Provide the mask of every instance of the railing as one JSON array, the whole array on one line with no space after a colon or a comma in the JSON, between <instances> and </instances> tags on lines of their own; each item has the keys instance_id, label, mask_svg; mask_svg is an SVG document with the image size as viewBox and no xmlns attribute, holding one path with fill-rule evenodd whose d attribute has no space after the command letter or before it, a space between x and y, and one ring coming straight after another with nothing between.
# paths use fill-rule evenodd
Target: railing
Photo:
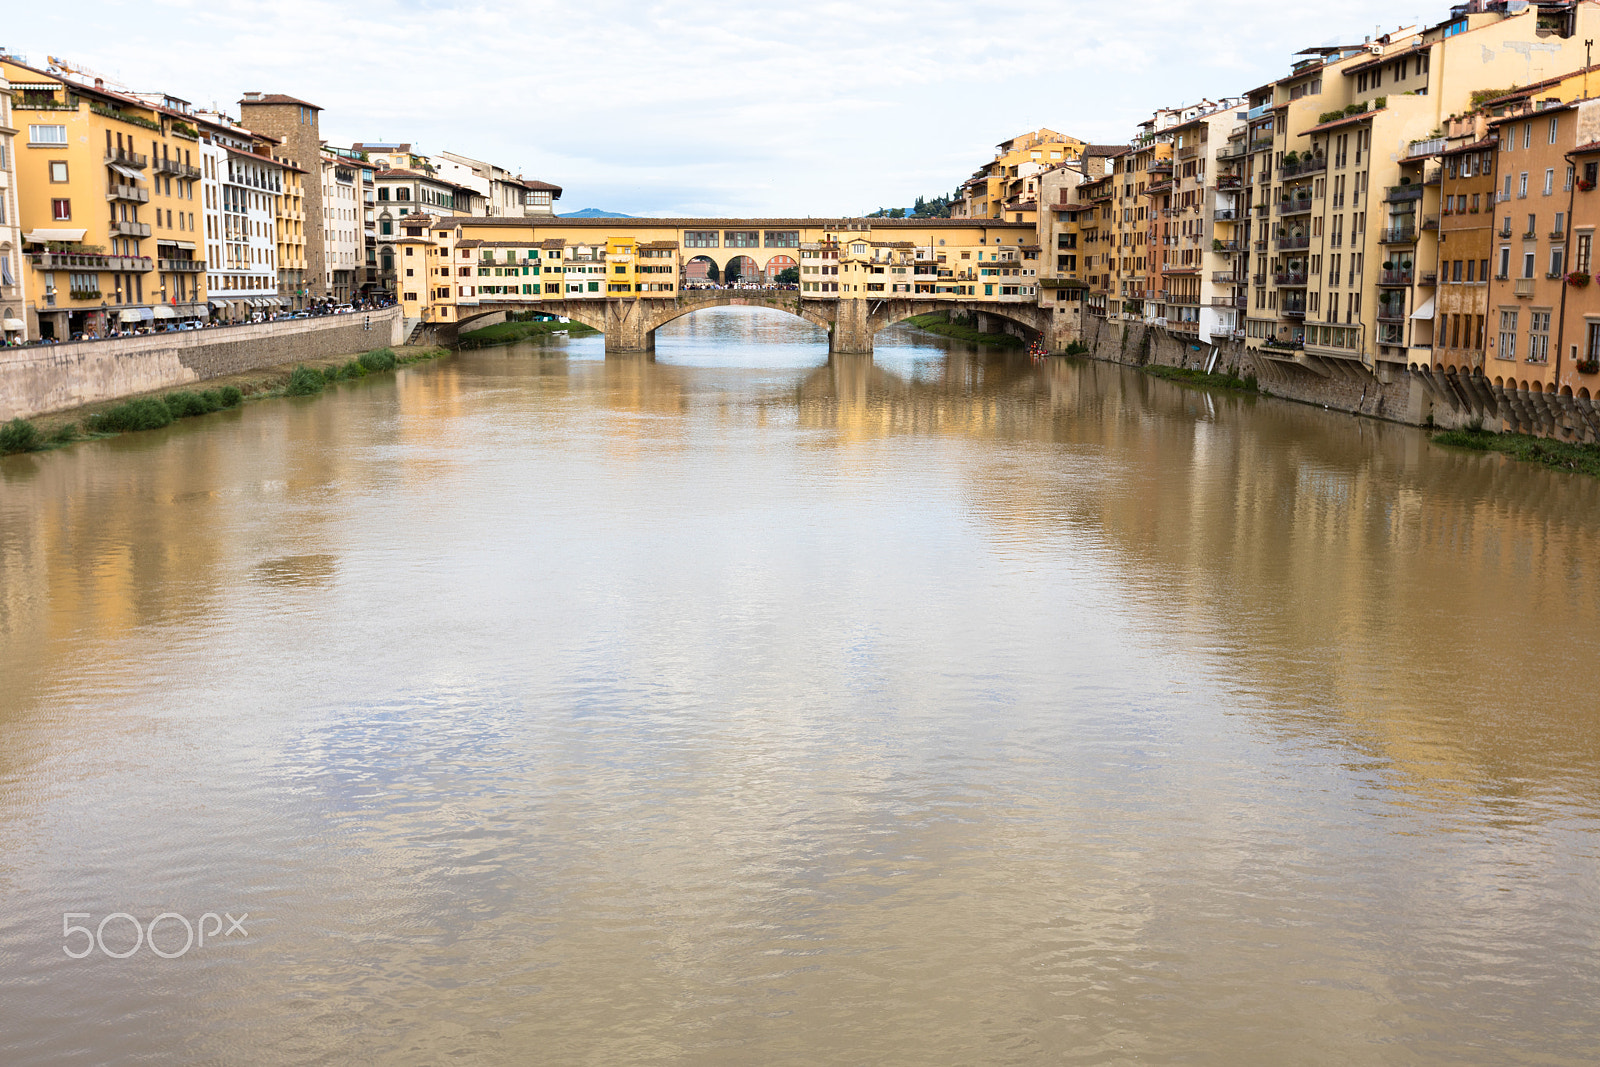
<instances>
[{"instance_id":1,"label":"railing","mask_svg":"<svg viewBox=\"0 0 1600 1067\"><path fill-rule=\"evenodd\" d=\"M140 238L149 237L152 229L149 224L128 221L116 220L110 224L110 233L115 236L120 236Z\"/></svg>"},{"instance_id":2,"label":"railing","mask_svg":"<svg viewBox=\"0 0 1600 1067\"><path fill-rule=\"evenodd\" d=\"M79 270L133 272L147 272L154 268L152 261L149 257L123 256L112 256L97 254L46 252L29 254L30 261L38 270Z\"/></svg>"},{"instance_id":3,"label":"railing","mask_svg":"<svg viewBox=\"0 0 1600 1067\"><path fill-rule=\"evenodd\" d=\"M1213 252L1219 254L1229 254L1238 252L1240 248L1240 243L1236 240L1218 241L1214 240L1212 248Z\"/></svg>"},{"instance_id":4,"label":"railing","mask_svg":"<svg viewBox=\"0 0 1600 1067\"><path fill-rule=\"evenodd\" d=\"M1307 274L1302 271L1280 271L1274 273L1274 281L1276 285L1302 287L1307 284Z\"/></svg>"},{"instance_id":5,"label":"railing","mask_svg":"<svg viewBox=\"0 0 1600 1067\"><path fill-rule=\"evenodd\" d=\"M1275 246L1277 250L1282 251L1305 249L1309 247L1310 236L1290 236L1288 237L1281 237L1276 240Z\"/></svg>"},{"instance_id":6,"label":"railing","mask_svg":"<svg viewBox=\"0 0 1600 1067\"><path fill-rule=\"evenodd\" d=\"M1234 284L1236 281L1236 274L1232 271L1214 271L1211 276L1212 282L1220 284Z\"/></svg>"},{"instance_id":7,"label":"railing","mask_svg":"<svg viewBox=\"0 0 1600 1067\"><path fill-rule=\"evenodd\" d=\"M1379 322L1376 340L1378 344L1389 346L1404 346L1404 323L1384 322Z\"/></svg>"},{"instance_id":8,"label":"railing","mask_svg":"<svg viewBox=\"0 0 1600 1067\"><path fill-rule=\"evenodd\" d=\"M144 169L148 167L149 163L148 157L139 153L116 149L106 153L104 162L108 165L114 163L137 169Z\"/></svg>"},{"instance_id":9,"label":"railing","mask_svg":"<svg viewBox=\"0 0 1600 1067\"><path fill-rule=\"evenodd\" d=\"M1312 202L1310 197L1279 200L1278 211L1279 216L1308 213L1312 210Z\"/></svg>"},{"instance_id":10,"label":"railing","mask_svg":"<svg viewBox=\"0 0 1600 1067\"><path fill-rule=\"evenodd\" d=\"M1237 221L1238 217L1238 209L1228 208L1226 209L1218 209L1214 211L1213 216L1214 221Z\"/></svg>"},{"instance_id":11,"label":"railing","mask_svg":"<svg viewBox=\"0 0 1600 1067\"><path fill-rule=\"evenodd\" d=\"M1437 272L1430 271L1421 273L1418 278L1419 284L1426 286L1436 286L1437 282Z\"/></svg>"},{"instance_id":12,"label":"railing","mask_svg":"<svg viewBox=\"0 0 1600 1067\"><path fill-rule=\"evenodd\" d=\"M1249 109L1246 113L1245 120L1249 122L1261 117L1273 109L1270 101Z\"/></svg>"},{"instance_id":13,"label":"railing","mask_svg":"<svg viewBox=\"0 0 1600 1067\"><path fill-rule=\"evenodd\" d=\"M149 191L134 186L123 184L111 184L108 189L106 196L107 200L120 200L139 203L148 203L149 197Z\"/></svg>"},{"instance_id":14,"label":"railing","mask_svg":"<svg viewBox=\"0 0 1600 1067\"><path fill-rule=\"evenodd\" d=\"M1384 228L1380 234L1380 243L1391 244L1414 243L1416 239L1416 230L1411 227Z\"/></svg>"},{"instance_id":15,"label":"railing","mask_svg":"<svg viewBox=\"0 0 1600 1067\"><path fill-rule=\"evenodd\" d=\"M1379 304L1377 312L1377 318L1379 322L1401 323L1405 322L1406 314L1404 308L1393 304L1387 305Z\"/></svg>"},{"instance_id":16,"label":"railing","mask_svg":"<svg viewBox=\"0 0 1600 1067\"><path fill-rule=\"evenodd\" d=\"M1427 140L1415 142L1410 145L1407 152L1407 158L1415 158L1440 154L1444 149L1446 142L1445 138L1435 138Z\"/></svg>"},{"instance_id":17,"label":"railing","mask_svg":"<svg viewBox=\"0 0 1600 1067\"><path fill-rule=\"evenodd\" d=\"M1327 158L1323 156L1316 156L1309 158L1301 158L1296 163L1283 165L1277 168L1279 177L1285 179L1297 176L1325 171L1327 167Z\"/></svg>"},{"instance_id":18,"label":"railing","mask_svg":"<svg viewBox=\"0 0 1600 1067\"><path fill-rule=\"evenodd\" d=\"M1518 278L1514 280L1513 287L1514 295L1518 297L1528 297L1533 295L1534 289L1534 278Z\"/></svg>"},{"instance_id":19,"label":"railing","mask_svg":"<svg viewBox=\"0 0 1600 1067\"><path fill-rule=\"evenodd\" d=\"M1295 318L1304 318L1306 314L1305 304L1293 304L1291 305L1285 305L1279 309L1280 315L1284 317Z\"/></svg>"},{"instance_id":20,"label":"railing","mask_svg":"<svg viewBox=\"0 0 1600 1067\"><path fill-rule=\"evenodd\" d=\"M1274 139L1270 137L1250 142L1249 151L1253 153L1272 150Z\"/></svg>"},{"instance_id":21,"label":"railing","mask_svg":"<svg viewBox=\"0 0 1600 1067\"><path fill-rule=\"evenodd\" d=\"M1179 148L1177 154L1177 158L1181 160L1195 157L1198 152L1198 145L1186 145Z\"/></svg>"},{"instance_id":22,"label":"railing","mask_svg":"<svg viewBox=\"0 0 1600 1067\"><path fill-rule=\"evenodd\" d=\"M1219 175L1213 181L1213 185L1220 190L1235 190L1239 188L1241 184L1240 176L1228 174L1230 175Z\"/></svg>"},{"instance_id":23,"label":"railing","mask_svg":"<svg viewBox=\"0 0 1600 1067\"><path fill-rule=\"evenodd\" d=\"M207 268L204 260L177 259L159 259L159 267L161 271L201 273Z\"/></svg>"},{"instance_id":24,"label":"railing","mask_svg":"<svg viewBox=\"0 0 1600 1067\"><path fill-rule=\"evenodd\" d=\"M1150 163L1147 169L1148 173L1162 173L1171 174L1173 167L1173 162L1170 160L1157 160Z\"/></svg>"},{"instance_id":25,"label":"railing","mask_svg":"<svg viewBox=\"0 0 1600 1067\"><path fill-rule=\"evenodd\" d=\"M1218 308L1231 308L1244 306L1240 298L1229 296L1212 296L1209 302L1210 306Z\"/></svg>"},{"instance_id":26,"label":"railing","mask_svg":"<svg viewBox=\"0 0 1600 1067\"><path fill-rule=\"evenodd\" d=\"M1397 185L1389 188L1384 202L1394 203L1405 202L1422 199L1423 187L1419 185Z\"/></svg>"},{"instance_id":27,"label":"railing","mask_svg":"<svg viewBox=\"0 0 1600 1067\"><path fill-rule=\"evenodd\" d=\"M1265 202L1254 204L1252 209L1255 216L1259 218L1265 218L1271 213L1271 205Z\"/></svg>"},{"instance_id":28,"label":"railing","mask_svg":"<svg viewBox=\"0 0 1600 1067\"><path fill-rule=\"evenodd\" d=\"M154 168L158 173L163 173L189 180L199 180L202 175L200 169L169 158L162 158L155 161Z\"/></svg>"},{"instance_id":29,"label":"railing","mask_svg":"<svg viewBox=\"0 0 1600 1067\"><path fill-rule=\"evenodd\" d=\"M1389 285L1410 286L1414 280L1412 269L1394 269L1380 271L1379 285Z\"/></svg>"},{"instance_id":30,"label":"railing","mask_svg":"<svg viewBox=\"0 0 1600 1067\"><path fill-rule=\"evenodd\" d=\"M1266 275L1263 273L1259 273L1252 276L1252 285L1259 288L1266 284Z\"/></svg>"},{"instance_id":31,"label":"railing","mask_svg":"<svg viewBox=\"0 0 1600 1067\"><path fill-rule=\"evenodd\" d=\"M1228 146L1218 151L1217 156L1218 161L1229 161L1241 158L1248 154L1248 150L1244 142L1234 143L1230 142Z\"/></svg>"}]
</instances>

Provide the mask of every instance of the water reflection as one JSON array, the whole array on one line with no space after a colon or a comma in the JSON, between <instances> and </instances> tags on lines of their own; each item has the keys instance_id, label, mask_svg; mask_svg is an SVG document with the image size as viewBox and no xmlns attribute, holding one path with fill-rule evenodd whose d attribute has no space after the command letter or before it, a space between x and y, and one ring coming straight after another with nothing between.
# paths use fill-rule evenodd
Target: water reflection
<instances>
[{"instance_id":1,"label":"water reflection","mask_svg":"<svg viewBox=\"0 0 1600 1067\"><path fill-rule=\"evenodd\" d=\"M599 338L493 350L163 430L0 463L0 982L5 1063L161 1060L388 1061L999 1063L1195 1060L1235 1063L1585 1061L1598 1042L1593 931L1600 723L1589 679L1600 629L1595 482L1433 448L1419 432L1265 400L1195 391L1112 366L965 349L902 328L885 334L875 359L830 358L815 328L776 315L720 308L664 329L654 360L605 360ZM251 912L251 941L180 961L65 958L60 914L223 910Z\"/></svg>"}]
</instances>

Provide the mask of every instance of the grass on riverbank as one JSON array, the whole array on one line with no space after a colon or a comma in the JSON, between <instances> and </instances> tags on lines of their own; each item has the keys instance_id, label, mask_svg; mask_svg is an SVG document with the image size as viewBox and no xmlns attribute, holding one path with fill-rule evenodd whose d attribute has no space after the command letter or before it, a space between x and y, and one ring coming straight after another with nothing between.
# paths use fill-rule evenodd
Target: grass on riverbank
<instances>
[{"instance_id":1,"label":"grass on riverbank","mask_svg":"<svg viewBox=\"0 0 1600 1067\"><path fill-rule=\"evenodd\" d=\"M949 312L939 311L910 317L902 321L923 330L960 340L999 347L1023 347L1026 343L1023 339L1008 333L983 333L970 326L949 321Z\"/></svg>"},{"instance_id":2,"label":"grass on riverbank","mask_svg":"<svg viewBox=\"0 0 1600 1067\"><path fill-rule=\"evenodd\" d=\"M1242 378L1230 373L1220 373L1152 364L1142 368L1146 374L1159 378L1188 384L1201 385L1253 394L1259 393L1258 381L1253 375Z\"/></svg>"},{"instance_id":3,"label":"grass on riverbank","mask_svg":"<svg viewBox=\"0 0 1600 1067\"><path fill-rule=\"evenodd\" d=\"M544 339L558 332L564 332L570 337L588 336L600 332L578 321L560 322L553 319L544 321L509 321L462 333L459 339L459 347L463 349L474 349L508 344L531 339Z\"/></svg>"},{"instance_id":4,"label":"grass on riverbank","mask_svg":"<svg viewBox=\"0 0 1600 1067\"><path fill-rule=\"evenodd\" d=\"M261 369L211 380L212 388L197 392L185 390L130 398L109 405L41 417L37 420L15 419L0 426L0 455L50 450L80 440L101 439L123 433L165 427L178 419L234 409L247 401L318 393L331 384L451 354L444 347L401 347L398 351L390 348L375 349L356 358L324 360Z\"/></svg>"},{"instance_id":5,"label":"grass on riverbank","mask_svg":"<svg viewBox=\"0 0 1600 1067\"><path fill-rule=\"evenodd\" d=\"M1514 433L1495 433L1484 430L1456 429L1433 434L1431 440L1437 444L1474 450L1500 452L1522 461L1539 464L1550 468L1577 472L1600 477L1600 444L1578 444Z\"/></svg>"}]
</instances>

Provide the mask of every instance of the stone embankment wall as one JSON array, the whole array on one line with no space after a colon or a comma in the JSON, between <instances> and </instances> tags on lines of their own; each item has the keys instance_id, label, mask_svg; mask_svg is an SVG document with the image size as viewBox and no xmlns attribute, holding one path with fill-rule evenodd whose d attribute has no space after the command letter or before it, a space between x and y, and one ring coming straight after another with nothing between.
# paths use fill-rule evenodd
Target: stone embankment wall
<instances>
[{"instance_id":1,"label":"stone embankment wall","mask_svg":"<svg viewBox=\"0 0 1600 1067\"><path fill-rule=\"evenodd\" d=\"M14 349L0 348L0 420L38 415L300 360L335 357L403 343L401 308L391 307L376 311L184 332Z\"/></svg>"},{"instance_id":2,"label":"stone embankment wall","mask_svg":"<svg viewBox=\"0 0 1600 1067\"><path fill-rule=\"evenodd\" d=\"M1314 369L1259 356L1236 341L1217 346L1215 365L1210 365L1212 347L1181 339L1158 327L1110 322L1094 316L1085 316L1083 336L1093 358L1140 366L1152 364L1233 373L1241 377L1254 376L1264 393L1325 407L1421 426L1434 416L1441 426L1449 424L1435 408L1427 386L1404 368L1381 365L1375 374L1355 362L1329 360Z\"/></svg>"}]
</instances>

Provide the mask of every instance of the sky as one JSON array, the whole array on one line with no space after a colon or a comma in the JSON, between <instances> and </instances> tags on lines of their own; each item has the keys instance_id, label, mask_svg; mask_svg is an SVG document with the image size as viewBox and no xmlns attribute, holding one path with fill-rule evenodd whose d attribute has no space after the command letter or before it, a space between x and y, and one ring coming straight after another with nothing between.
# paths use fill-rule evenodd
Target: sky
<instances>
[{"instance_id":1,"label":"sky","mask_svg":"<svg viewBox=\"0 0 1600 1067\"><path fill-rule=\"evenodd\" d=\"M1153 109L1240 94L1284 74L1299 48L1444 19L1449 4L1423 9L1365 0L1288 8L1262 0L1148 0L1132 9L1104 0L885 0L775 4L702 0L680 2L380 0L93 0L75 5L9 5L0 19L0 46L40 66L52 55L138 90L166 92L236 116L241 92L287 92L323 107L322 134L331 143L408 141L424 152L452 150L564 187L559 211L595 207L641 216L854 216L951 191L992 156L997 143L1042 125L1096 143L1124 143Z\"/></svg>"}]
</instances>

